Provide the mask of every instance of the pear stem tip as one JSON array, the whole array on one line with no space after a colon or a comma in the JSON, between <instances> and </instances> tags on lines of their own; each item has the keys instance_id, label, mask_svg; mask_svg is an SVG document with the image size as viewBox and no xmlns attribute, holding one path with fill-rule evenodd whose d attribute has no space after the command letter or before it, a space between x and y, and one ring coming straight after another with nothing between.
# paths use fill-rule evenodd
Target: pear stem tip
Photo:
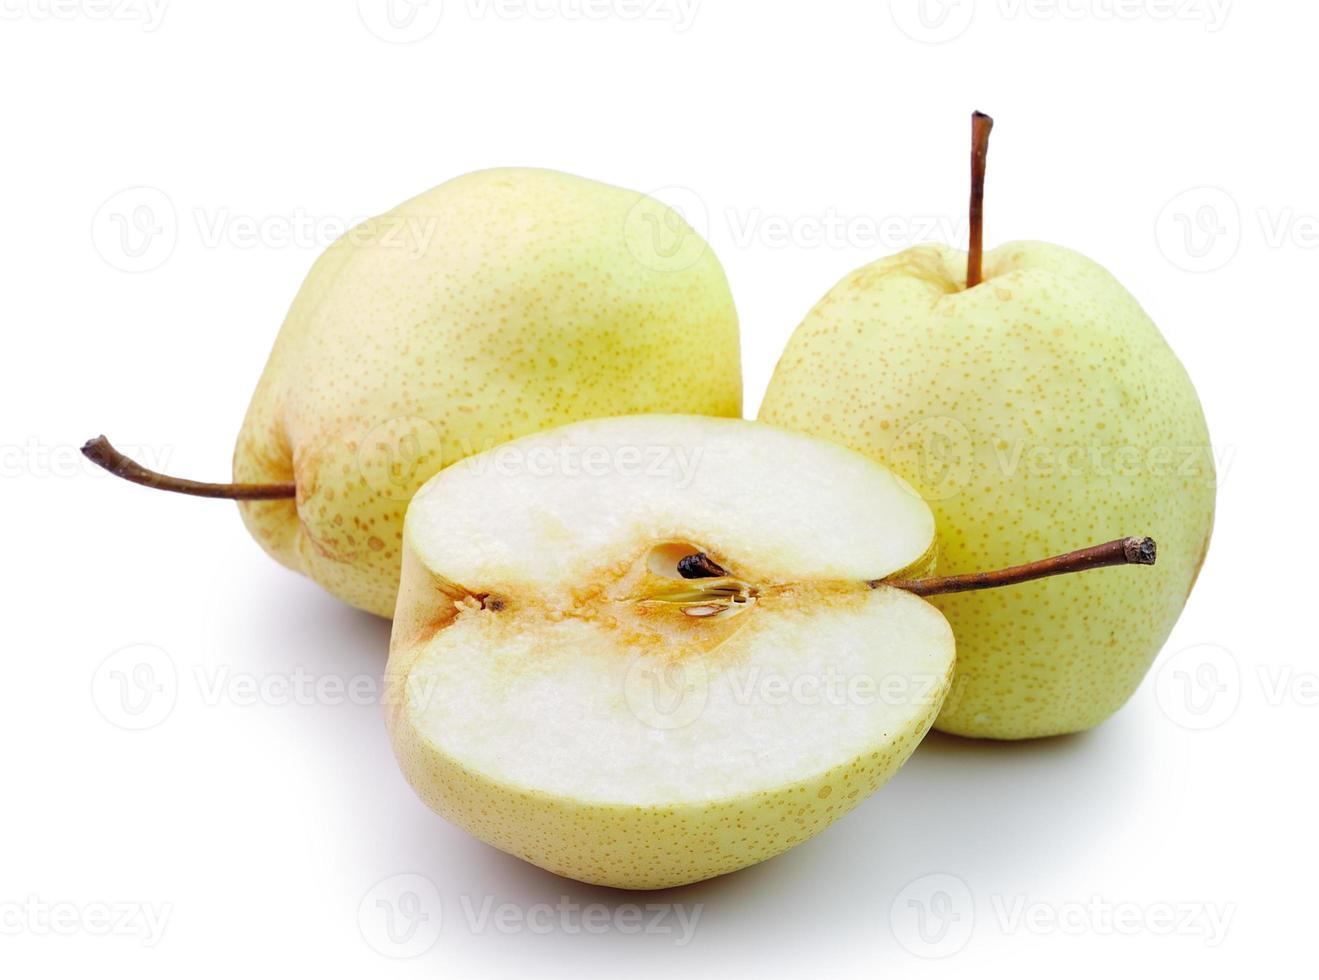
<instances>
[{"instance_id":1,"label":"pear stem tip","mask_svg":"<svg viewBox=\"0 0 1319 980\"><path fill-rule=\"evenodd\" d=\"M884 585L905 590L919 596L928 596L1011 586L1046 577L1120 565L1155 565L1157 550L1154 540L1148 537L1127 537L1021 565L985 572L907 580L874 580L868 583L872 588Z\"/></svg>"},{"instance_id":2,"label":"pear stem tip","mask_svg":"<svg viewBox=\"0 0 1319 980\"><path fill-rule=\"evenodd\" d=\"M209 483L168 476L146 468L116 449L103 434L87 441L81 448L82 454L92 462L114 475L130 482L155 489L201 497L238 500L262 500L296 498L295 483L252 484L248 483Z\"/></svg>"},{"instance_id":3,"label":"pear stem tip","mask_svg":"<svg viewBox=\"0 0 1319 980\"><path fill-rule=\"evenodd\" d=\"M982 281L983 230L983 208L985 175L988 144L993 125L993 118L977 109L972 116L971 186L969 210L969 239L966 288L971 288Z\"/></svg>"}]
</instances>

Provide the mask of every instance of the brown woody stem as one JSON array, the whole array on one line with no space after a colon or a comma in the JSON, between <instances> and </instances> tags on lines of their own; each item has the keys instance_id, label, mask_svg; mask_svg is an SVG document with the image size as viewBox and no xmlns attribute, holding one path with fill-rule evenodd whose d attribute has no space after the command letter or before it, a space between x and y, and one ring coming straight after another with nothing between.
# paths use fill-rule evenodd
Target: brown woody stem
<instances>
[{"instance_id":1,"label":"brown woody stem","mask_svg":"<svg viewBox=\"0 0 1319 980\"><path fill-rule=\"evenodd\" d=\"M983 228L983 205L986 162L989 138L993 123L992 117L976 110L972 118L971 187L969 210L969 240L966 287L971 288L982 281Z\"/></svg>"},{"instance_id":2,"label":"brown woody stem","mask_svg":"<svg viewBox=\"0 0 1319 980\"><path fill-rule=\"evenodd\" d=\"M1153 565L1156 559L1156 545L1152 538L1128 537L1022 565L987 572L909 580L875 580L868 583L872 588L883 585L901 589L920 596L944 594L1009 586L1051 576L1105 567L1130 564Z\"/></svg>"},{"instance_id":3,"label":"brown woody stem","mask_svg":"<svg viewBox=\"0 0 1319 980\"><path fill-rule=\"evenodd\" d=\"M294 483L253 484L233 483L224 484L200 482L161 474L145 468L113 447L105 436L101 435L88 441L80 450L88 459L115 475L128 481L156 489L195 496L239 500L255 500L293 498L297 495Z\"/></svg>"}]
</instances>

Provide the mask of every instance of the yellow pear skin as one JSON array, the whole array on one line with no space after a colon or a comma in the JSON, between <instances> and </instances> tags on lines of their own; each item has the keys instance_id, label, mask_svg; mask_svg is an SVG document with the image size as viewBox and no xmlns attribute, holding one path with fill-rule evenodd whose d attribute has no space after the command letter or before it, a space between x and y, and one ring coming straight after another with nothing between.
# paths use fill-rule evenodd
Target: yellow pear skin
<instances>
[{"instance_id":1,"label":"yellow pear skin","mask_svg":"<svg viewBox=\"0 0 1319 980\"><path fill-rule=\"evenodd\" d=\"M1090 541L1130 534L1151 535L1158 543L1158 564L1140 577L1109 569L984 592L933 597L950 622L957 640L956 679L934 727L963 736L1018 739L1081 731L1099 724L1133 694L1183 608L1208 548L1214 512L1215 465L1202 409L1185 370L1136 300L1101 266L1074 252L1045 243L1019 242L985 253L983 282L966 290L966 253L941 246L921 246L858 269L843 279L810 312L791 338L766 392L759 419L828 438L876 458L917 487L936 513L940 573L955 574L1014 564Z\"/></svg>"},{"instance_id":2,"label":"yellow pear skin","mask_svg":"<svg viewBox=\"0 0 1319 980\"><path fill-rule=\"evenodd\" d=\"M292 304L247 412L236 446L232 472L237 483L295 482L297 499L240 503L246 527L271 555L355 606L388 617L396 606L404 511L413 492L444 466L503 441L567 422L598 416L653 412L740 416L741 386L737 317L722 267L706 243L672 209L639 193L554 171L496 168L459 177L353 229L318 258Z\"/></svg>"}]
</instances>

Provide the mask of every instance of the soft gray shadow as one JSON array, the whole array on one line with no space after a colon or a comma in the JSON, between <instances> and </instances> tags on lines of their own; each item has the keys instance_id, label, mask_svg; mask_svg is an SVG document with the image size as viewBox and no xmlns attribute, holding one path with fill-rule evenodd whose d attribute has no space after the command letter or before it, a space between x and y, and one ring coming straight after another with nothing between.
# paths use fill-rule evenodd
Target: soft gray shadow
<instances>
[{"instance_id":1,"label":"soft gray shadow","mask_svg":"<svg viewBox=\"0 0 1319 980\"><path fill-rule=\"evenodd\" d=\"M1123 822L1141 782L1138 719L1118 716L1091 733L1014 743L982 741L932 733L900 773L884 788L821 835L775 859L723 877L678 888L639 892L585 885L552 874L473 841L460 858L466 874L517 902L555 902L565 895L575 902L616 905L655 902L702 904L707 929L718 932L718 944L752 942L789 949L810 937L887 933L890 902L914 877L941 872L957 874L979 892L1013 887L1094 855ZM437 868L454 859L453 840L444 854L432 853Z\"/></svg>"},{"instance_id":2,"label":"soft gray shadow","mask_svg":"<svg viewBox=\"0 0 1319 980\"><path fill-rule=\"evenodd\" d=\"M429 811L414 796L394 764L378 705L305 713L305 737L334 772L326 775L327 798L317 802L335 813L350 838L361 838L362 876L412 870L438 882L449 901L487 896L522 907L567 900L610 907L660 902L703 906L698 946L718 957L752 942L788 959L825 941L890 945L889 914L894 895L922 874L949 873L959 876L978 894L1029 887L1031 881L1069 865L1092 861L1121 834L1150 775L1143 714L1125 710L1090 734L1002 744L931 733L893 781L818 837L773 860L723 877L675 889L637 892L582 884L554 875L474 840ZM343 675L381 676L387 660L388 622L351 609L309 582L276 568L247 580L223 583L216 615L242 611L241 641L250 645L236 658L277 671L301 666ZM580 958L592 959L618 941L635 948L672 947L667 936L593 936L591 944L560 936ZM517 960L532 963L546 944L526 938L506 950Z\"/></svg>"},{"instance_id":3,"label":"soft gray shadow","mask_svg":"<svg viewBox=\"0 0 1319 980\"><path fill-rule=\"evenodd\" d=\"M350 607L307 579L277 567L247 585L236 583L232 609L241 609L244 622L243 635L261 648L266 659L288 667L301 663L309 668L345 676L383 675L388 653L390 621Z\"/></svg>"}]
</instances>

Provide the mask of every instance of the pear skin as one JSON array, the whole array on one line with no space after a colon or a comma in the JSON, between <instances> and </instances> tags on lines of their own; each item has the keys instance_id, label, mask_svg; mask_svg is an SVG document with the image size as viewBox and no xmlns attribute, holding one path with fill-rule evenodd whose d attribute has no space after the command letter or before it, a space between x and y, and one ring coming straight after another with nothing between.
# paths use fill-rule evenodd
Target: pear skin
<instances>
[{"instance_id":1,"label":"pear skin","mask_svg":"<svg viewBox=\"0 0 1319 980\"><path fill-rule=\"evenodd\" d=\"M740 416L741 385L737 316L722 268L707 244L674 210L636 192L549 170L497 169L461 176L351 230L317 260L292 304L246 414L234 454L234 481L241 483L296 483L296 498L239 503L246 526L268 553L350 603L384 617L393 614L400 570L404 511L413 493L442 467L507 440L571 421L600 416L663 411Z\"/></svg>"},{"instance_id":2,"label":"pear skin","mask_svg":"<svg viewBox=\"0 0 1319 980\"><path fill-rule=\"evenodd\" d=\"M1182 365L1136 300L1101 266L1073 251L1044 243L1018 242L984 254L984 282L966 290L966 253L942 246L919 246L851 272L816 305L794 333L767 388L759 419L834 440L882 462L918 488L937 515L939 571L951 575L1013 564L1117 533L1146 533L1159 542L1158 565L1137 577L1112 569L1037 581L1000 590L933 597L957 636L957 672L935 727L965 736L1017 739L1080 731L1097 725L1121 707L1136 689L1178 618L1206 554L1212 527L1216 486L1213 453L1200 403Z\"/></svg>"}]
</instances>

